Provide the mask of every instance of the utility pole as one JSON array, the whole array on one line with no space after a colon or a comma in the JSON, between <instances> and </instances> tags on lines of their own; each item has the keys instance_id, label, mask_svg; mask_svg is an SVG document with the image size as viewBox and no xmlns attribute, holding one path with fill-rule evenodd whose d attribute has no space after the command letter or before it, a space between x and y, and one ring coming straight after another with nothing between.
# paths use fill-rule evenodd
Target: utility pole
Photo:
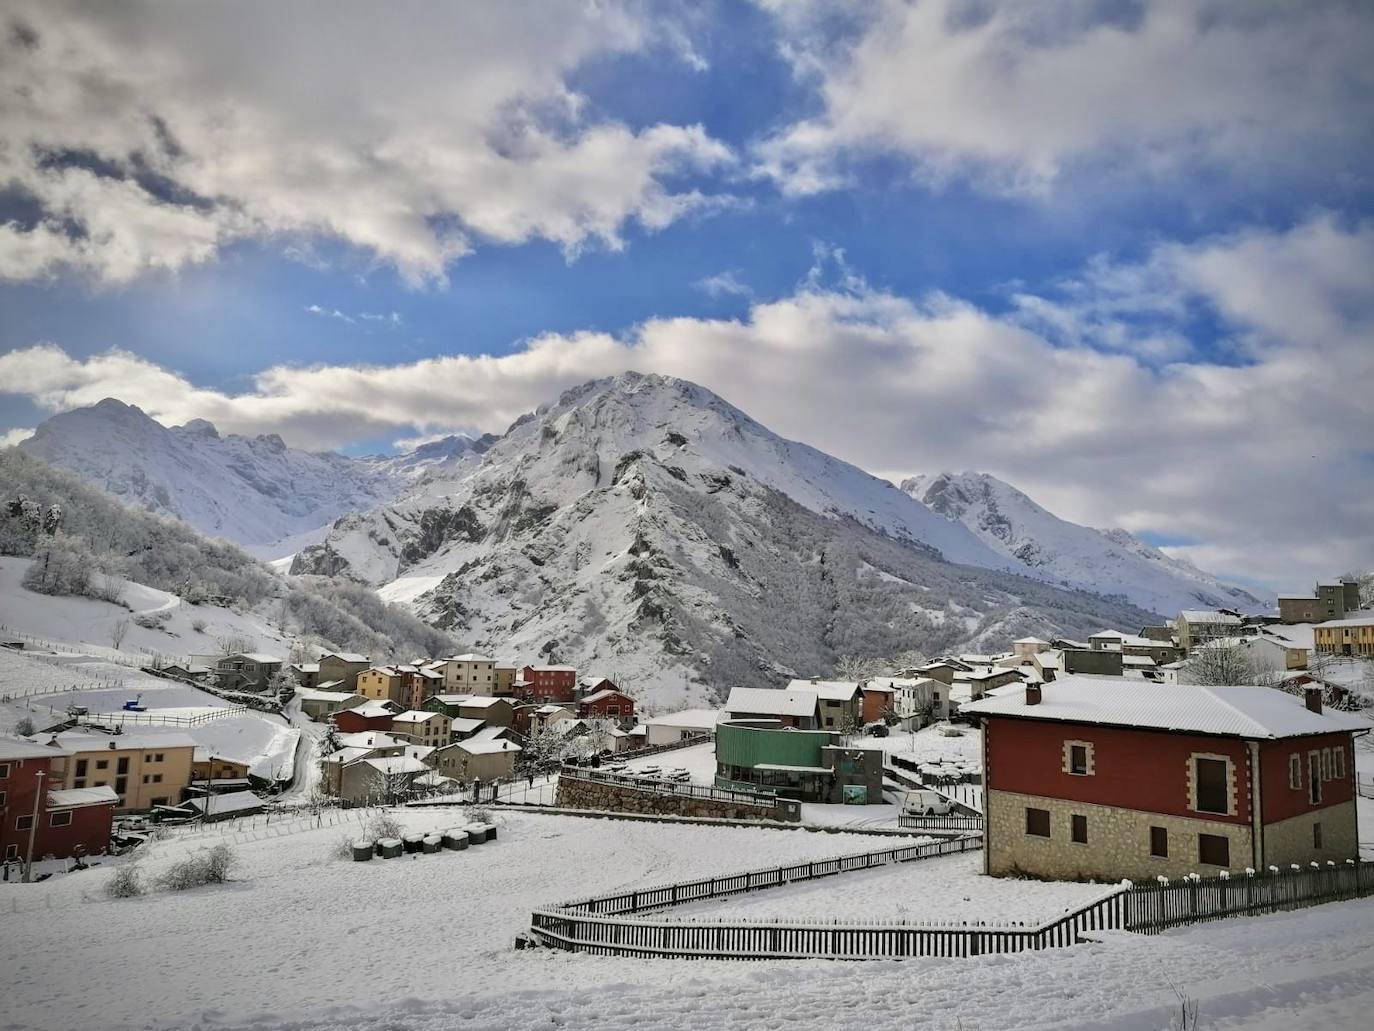
<instances>
[{"instance_id":1,"label":"utility pole","mask_svg":"<svg viewBox=\"0 0 1374 1031\"><path fill-rule=\"evenodd\" d=\"M36 774L37 788L33 812L30 825L23 882L30 883L32 876L32 861L37 827L41 812L43 796L43 779L46 775L46 771L41 770Z\"/></svg>"}]
</instances>

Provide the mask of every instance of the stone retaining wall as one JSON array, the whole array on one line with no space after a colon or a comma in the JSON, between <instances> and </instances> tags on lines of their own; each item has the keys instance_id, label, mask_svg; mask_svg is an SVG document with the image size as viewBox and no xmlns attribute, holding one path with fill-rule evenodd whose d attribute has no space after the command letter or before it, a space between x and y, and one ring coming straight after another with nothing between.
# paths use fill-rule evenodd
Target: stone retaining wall
<instances>
[{"instance_id":1,"label":"stone retaining wall","mask_svg":"<svg viewBox=\"0 0 1374 1031\"><path fill-rule=\"evenodd\" d=\"M625 785L583 780L563 775L559 780L555 803L558 807L656 815L668 815L746 820L786 820L786 816L770 808L727 801L678 795Z\"/></svg>"}]
</instances>

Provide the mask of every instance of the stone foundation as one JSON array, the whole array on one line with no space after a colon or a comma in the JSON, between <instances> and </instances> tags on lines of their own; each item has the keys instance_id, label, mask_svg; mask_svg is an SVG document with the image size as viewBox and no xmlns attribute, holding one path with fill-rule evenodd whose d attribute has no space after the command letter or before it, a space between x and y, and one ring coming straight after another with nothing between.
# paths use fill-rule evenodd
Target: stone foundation
<instances>
[{"instance_id":1,"label":"stone foundation","mask_svg":"<svg viewBox=\"0 0 1374 1031\"><path fill-rule=\"evenodd\" d=\"M1293 863L1306 864L1313 861L1321 862L1332 861L1342 863L1347 859L1358 859L1356 804L1353 800L1317 809L1264 827L1263 834L1264 863L1284 867ZM1313 826L1316 822L1322 825L1322 849L1314 849Z\"/></svg>"}]
</instances>

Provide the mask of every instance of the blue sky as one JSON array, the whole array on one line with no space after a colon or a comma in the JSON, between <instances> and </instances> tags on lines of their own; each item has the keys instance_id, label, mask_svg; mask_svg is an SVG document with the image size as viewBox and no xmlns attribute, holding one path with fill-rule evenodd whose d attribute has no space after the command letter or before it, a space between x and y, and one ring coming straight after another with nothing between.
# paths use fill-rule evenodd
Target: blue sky
<instances>
[{"instance_id":1,"label":"blue sky","mask_svg":"<svg viewBox=\"0 0 1374 1031\"><path fill-rule=\"evenodd\" d=\"M1001 475L1069 519L1125 527L1217 571L1276 586L1374 561L1370 469L1354 441L1374 436L1369 415L1349 391L1370 385L1372 293L1370 12L1359 5L1237 3L875 3L510 5L485 10L415 3L381 26L363 4L97 8L17 3L6 17L0 73L13 147L0 161L0 432L13 441L51 412L117 395L169 423L205 416L231 432L280 432L291 444L368 452L439 432L495 430L568 385L629 366L696 378L774 428L888 476L969 467ZM1301 409L1311 437L1295 445L1272 412L1277 401ZM1268 468L1289 468L1293 501L1274 500ZM1304 502L1316 491L1330 503L1316 531Z\"/></svg>"}]
</instances>

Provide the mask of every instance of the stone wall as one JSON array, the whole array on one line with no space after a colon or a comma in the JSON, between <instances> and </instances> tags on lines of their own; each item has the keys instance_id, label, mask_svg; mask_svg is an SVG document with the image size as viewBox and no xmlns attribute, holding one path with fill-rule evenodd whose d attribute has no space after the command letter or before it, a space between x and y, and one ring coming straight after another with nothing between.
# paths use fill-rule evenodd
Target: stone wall
<instances>
[{"instance_id":1,"label":"stone wall","mask_svg":"<svg viewBox=\"0 0 1374 1031\"><path fill-rule=\"evenodd\" d=\"M988 872L994 875L1025 874L1062 879L1093 879L1111 882L1125 878L1143 882L1161 875L1174 878L1195 872L1202 876L1215 875L1223 868L1201 864L1198 859L1198 834L1220 835L1229 839L1230 872L1237 873L1254 864L1251 829L1247 825L1173 816L1002 791L986 792L985 838ZM1050 838L1026 834L1026 807L1050 811ZM1151 827L1164 827L1168 833L1168 857L1151 856ZM1075 814L1087 817L1087 843L1071 841L1071 817Z\"/></svg>"},{"instance_id":2,"label":"stone wall","mask_svg":"<svg viewBox=\"0 0 1374 1031\"><path fill-rule=\"evenodd\" d=\"M1266 825L1263 832L1264 864L1285 867L1291 863L1325 862L1359 858L1357 837L1356 804L1353 800L1314 810L1289 819ZM1319 822L1322 827L1322 849L1314 849L1313 825Z\"/></svg>"},{"instance_id":3,"label":"stone wall","mask_svg":"<svg viewBox=\"0 0 1374 1031\"><path fill-rule=\"evenodd\" d=\"M786 820L790 818L782 812L755 805L677 795L624 785L579 779L562 774L559 779L555 805L560 807L653 815L666 815L747 820Z\"/></svg>"}]
</instances>

